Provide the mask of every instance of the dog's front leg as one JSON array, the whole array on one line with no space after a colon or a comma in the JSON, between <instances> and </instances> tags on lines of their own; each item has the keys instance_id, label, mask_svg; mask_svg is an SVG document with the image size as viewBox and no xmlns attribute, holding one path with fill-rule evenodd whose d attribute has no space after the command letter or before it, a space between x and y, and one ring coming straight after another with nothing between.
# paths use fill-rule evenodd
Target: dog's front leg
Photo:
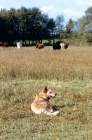
<instances>
[{"instance_id":1,"label":"dog's front leg","mask_svg":"<svg viewBox=\"0 0 92 140\"><path fill-rule=\"evenodd\" d=\"M44 110L43 113L47 115L51 115L49 116L53 115L53 112L50 112L46 110Z\"/></svg>"},{"instance_id":2,"label":"dog's front leg","mask_svg":"<svg viewBox=\"0 0 92 140\"><path fill-rule=\"evenodd\" d=\"M47 115L53 116L57 116L61 113L59 111L51 112L49 112L45 110L45 111L42 112L45 113Z\"/></svg>"}]
</instances>

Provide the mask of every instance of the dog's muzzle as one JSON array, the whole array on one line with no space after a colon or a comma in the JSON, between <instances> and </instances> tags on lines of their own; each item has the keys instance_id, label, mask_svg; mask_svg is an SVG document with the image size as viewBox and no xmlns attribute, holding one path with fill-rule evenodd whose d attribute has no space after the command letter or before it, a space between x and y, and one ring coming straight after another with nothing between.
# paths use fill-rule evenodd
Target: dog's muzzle
<instances>
[{"instance_id":1,"label":"dog's muzzle","mask_svg":"<svg viewBox=\"0 0 92 140\"><path fill-rule=\"evenodd\" d=\"M56 98L54 97L58 94L56 94L53 96L50 95L50 98Z\"/></svg>"}]
</instances>

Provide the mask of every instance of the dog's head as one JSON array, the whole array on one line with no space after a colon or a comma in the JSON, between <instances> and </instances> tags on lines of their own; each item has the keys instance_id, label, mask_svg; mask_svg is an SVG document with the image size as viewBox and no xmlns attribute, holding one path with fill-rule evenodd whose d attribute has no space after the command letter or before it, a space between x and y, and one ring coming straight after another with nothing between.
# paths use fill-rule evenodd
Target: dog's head
<instances>
[{"instance_id":1,"label":"dog's head","mask_svg":"<svg viewBox=\"0 0 92 140\"><path fill-rule=\"evenodd\" d=\"M57 95L53 92L52 91L52 90L47 88L47 87L46 85L43 91L48 99L53 98Z\"/></svg>"}]
</instances>

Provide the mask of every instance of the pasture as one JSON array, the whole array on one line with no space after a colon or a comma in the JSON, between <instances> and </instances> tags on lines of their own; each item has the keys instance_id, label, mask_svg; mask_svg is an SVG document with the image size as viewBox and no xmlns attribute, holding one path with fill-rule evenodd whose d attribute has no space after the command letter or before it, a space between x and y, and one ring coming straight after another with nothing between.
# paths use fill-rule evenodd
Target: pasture
<instances>
[{"instance_id":1,"label":"pasture","mask_svg":"<svg viewBox=\"0 0 92 140\"><path fill-rule=\"evenodd\" d=\"M18 49L14 47L8 48L0 48L0 140L92 140L92 47L87 46L83 47L73 47L69 46L67 50L63 49L54 51L51 47L46 47L40 50L37 50L33 47L25 47ZM51 103L53 104L54 108L60 111L60 116L47 116L43 114L39 115L36 115L31 111L30 106L36 95L42 90L45 85L49 86L53 91L57 93L56 99L51 99Z\"/></svg>"}]
</instances>

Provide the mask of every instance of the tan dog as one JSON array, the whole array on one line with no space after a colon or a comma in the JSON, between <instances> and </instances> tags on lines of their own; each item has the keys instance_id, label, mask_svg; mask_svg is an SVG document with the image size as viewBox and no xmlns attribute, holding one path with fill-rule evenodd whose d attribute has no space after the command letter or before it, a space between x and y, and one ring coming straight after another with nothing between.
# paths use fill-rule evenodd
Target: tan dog
<instances>
[{"instance_id":1,"label":"tan dog","mask_svg":"<svg viewBox=\"0 0 92 140\"><path fill-rule=\"evenodd\" d=\"M48 115L55 115L53 116L59 115L59 111L56 111L54 112L52 107L49 101L50 98L54 98L56 96L55 93L53 93L50 89L49 90L46 86L43 91L37 95L34 101L31 105L31 109L35 114L39 114L44 113Z\"/></svg>"}]
</instances>

